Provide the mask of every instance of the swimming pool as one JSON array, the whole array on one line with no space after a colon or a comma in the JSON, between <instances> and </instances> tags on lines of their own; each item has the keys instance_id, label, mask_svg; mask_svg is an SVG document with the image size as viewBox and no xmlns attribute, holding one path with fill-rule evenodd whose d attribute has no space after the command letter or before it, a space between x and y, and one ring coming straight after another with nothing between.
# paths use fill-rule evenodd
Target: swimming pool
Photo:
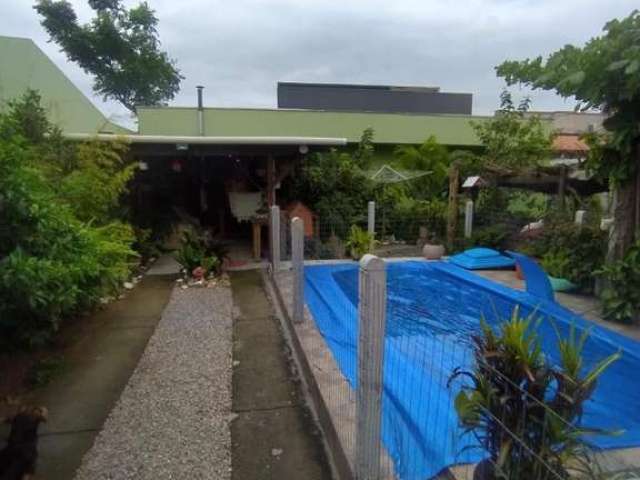
<instances>
[{"instance_id":1,"label":"swimming pool","mask_svg":"<svg viewBox=\"0 0 640 480\"><path fill-rule=\"evenodd\" d=\"M623 435L593 437L593 443L600 448L640 447L640 343L591 323L557 304L536 299L525 292L514 291L445 262L396 262L387 264L387 328L385 343L382 437L384 445L393 461L396 474L403 480L428 479L450 465L479 461L484 453L478 449L464 449L475 442L470 435L463 435L453 406L456 390L446 385L454 367L473 365L471 335L478 333L482 316L491 326L509 317L514 307L519 304L523 316L533 312L541 319L538 329L546 354L553 360L557 359L556 334L549 319L553 319L561 334L566 334L572 322L581 330L591 327L591 335L584 349L585 369L611 353L622 350L622 358L611 366L600 379L597 390L586 405L583 423L588 426L612 430L625 429ZM358 269L355 264L305 266L305 300L342 373L354 388L356 382Z\"/></svg>"}]
</instances>

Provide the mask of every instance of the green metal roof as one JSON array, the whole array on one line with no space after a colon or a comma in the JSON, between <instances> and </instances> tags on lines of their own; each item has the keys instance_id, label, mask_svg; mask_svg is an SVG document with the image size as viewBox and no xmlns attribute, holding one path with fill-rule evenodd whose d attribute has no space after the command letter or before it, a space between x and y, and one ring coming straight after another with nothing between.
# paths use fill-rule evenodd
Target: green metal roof
<instances>
[{"instance_id":1,"label":"green metal roof","mask_svg":"<svg viewBox=\"0 0 640 480\"><path fill-rule=\"evenodd\" d=\"M66 133L130 133L130 131L109 121L42 51L31 39L0 36L0 111L6 108L8 102L24 94L27 89L37 90L42 98L42 103L49 115L50 121L58 126Z\"/></svg>"},{"instance_id":2,"label":"green metal roof","mask_svg":"<svg viewBox=\"0 0 640 480\"><path fill-rule=\"evenodd\" d=\"M453 146L479 146L480 144L471 126L470 121L482 121L488 117L445 115L390 114L382 113L317 111L309 110L220 108L205 108L204 113L205 136L297 136L346 138L350 142L358 142L364 129L371 127L375 131L374 142L380 144L419 144L433 134L440 143ZM198 135L197 108L175 107L139 107L138 111L139 133L143 135L183 135L194 136Z\"/></svg>"}]
</instances>

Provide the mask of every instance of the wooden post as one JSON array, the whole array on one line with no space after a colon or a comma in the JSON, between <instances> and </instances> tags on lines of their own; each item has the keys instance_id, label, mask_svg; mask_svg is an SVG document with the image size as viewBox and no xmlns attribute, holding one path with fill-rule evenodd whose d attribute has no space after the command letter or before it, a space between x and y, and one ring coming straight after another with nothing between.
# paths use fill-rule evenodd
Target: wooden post
<instances>
[{"instance_id":1,"label":"wooden post","mask_svg":"<svg viewBox=\"0 0 640 480\"><path fill-rule=\"evenodd\" d=\"M453 250L454 246L458 216L458 200L459 178L459 167L454 163L449 170L449 187L448 208L447 231L447 245L450 251Z\"/></svg>"},{"instance_id":2,"label":"wooden post","mask_svg":"<svg viewBox=\"0 0 640 480\"><path fill-rule=\"evenodd\" d=\"M253 256L255 260L260 260L261 256L261 225L255 220L252 225L253 235Z\"/></svg>"},{"instance_id":3,"label":"wooden post","mask_svg":"<svg viewBox=\"0 0 640 480\"><path fill-rule=\"evenodd\" d=\"M270 154L267 158L266 178L267 200L267 204L269 208L274 205L276 200L275 195L275 179L276 171L275 160L274 156Z\"/></svg>"},{"instance_id":4,"label":"wooden post","mask_svg":"<svg viewBox=\"0 0 640 480\"><path fill-rule=\"evenodd\" d=\"M561 173L558 184L558 201L560 209L564 209L565 205L566 180L567 176L567 167L562 165Z\"/></svg>"},{"instance_id":5,"label":"wooden post","mask_svg":"<svg viewBox=\"0 0 640 480\"><path fill-rule=\"evenodd\" d=\"M304 319L304 262L304 224L302 219L298 217L294 217L291 222L291 239L293 280L292 317L294 323L302 323Z\"/></svg>"},{"instance_id":6,"label":"wooden post","mask_svg":"<svg viewBox=\"0 0 640 480\"><path fill-rule=\"evenodd\" d=\"M273 272L276 273L280 268L280 209L276 204L270 207L270 239L271 259Z\"/></svg>"},{"instance_id":7,"label":"wooden post","mask_svg":"<svg viewBox=\"0 0 640 480\"><path fill-rule=\"evenodd\" d=\"M367 230L369 234L373 235L375 232L375 202L373 201L369 201L368 204L368 219Z\"/></svg>"},{"instance_id":8,"label":"wooden post","mask_svg":"<svg viewBox=\"0 0 640 480\"><path fill-rule=\"evenodd\" d=\"M367 254L360 260L358 317L359 325L358 352L358 385L356 393L356 451L355 476L357 480L377 480L380 475L381 434L381 416L383 381L384 347L386 316L386 275L384 261L373 255Z\"/></svg>"},{"instance_id":9,"label":"wooden post","mask_svg":"<svg viewBox=\"0 0 640 480\"><path fill-rule=\"evenodd\" d=\"M474 204L473 200L467 200L465 207L465 230L464 232L465 238L470 238L472 234L473 228Z\"/></svg>"}]
</instances>

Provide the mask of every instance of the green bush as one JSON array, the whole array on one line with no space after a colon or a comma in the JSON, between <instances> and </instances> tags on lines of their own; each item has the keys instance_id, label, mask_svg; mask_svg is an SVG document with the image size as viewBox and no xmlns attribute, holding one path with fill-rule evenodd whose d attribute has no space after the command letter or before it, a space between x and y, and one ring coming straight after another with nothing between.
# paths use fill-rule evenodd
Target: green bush
<instances>
[{"instance_id":1,"label":"green bush","mask_svg":"<svg viewBox=\"0 0 640 480\"><path fill-rule=\"evenodd\" d=\"M501 250L506 248L509 237L509 231L507 226L503 224L497 224L495 225L480 227L472 231L471 237L466 240L466 247L483 247Z\"/></svg>"},{"instance_id":2,"label":"green bush","mask_svg":"<svg viewBox=\"0 0 640 480\"><path fill-rule=\"evenodd\" d=\"M623 323L637 322L640 318L640 241L637 241L628 251L623 259L604 266L597 273L607 284L602 296L604 318L608 320Z\"/></svg>"},{"instance_id":3,"label":"green bush","mask_svg":"<svg viewBox=\"0 0 640 480\"><path fill-rule=\"evenodd\" d=\"M12 106L9 112L0 116L0 349L30 346L45 344L57 330L64 319L90 308L102 297L117 290L129 274L135 254L131 249L134 238L132 227L105 213L90 223L78 218L76 209L60 194L60 182L52 179L53 173L42 165L42 158L50 158L63 151L67 155L75 155L76 148L60 148L60 139L54 139L52 146L47 144L47 137L42 137L42 130L52 132L51 127L26 130L21 127L24 113L30 109L41 115L36 99L31 92ZM76 159L67 157L67 163L74 164ZM92 192L87 190L84 195L91 196Z\"/></svg>"},{"instance_id":4,"label":"green bush","mask_svg":"<svg viewBox=\"0 0 640 480\"><path fill-rule=\"evenodd\" d=\"M534 238L523 241L518 248L523 252L541 259L543 267L550 275L567 279L576 284L583 290L590 291L594 288L594 272L603 266L606 249L606 234L594 225L585 225L581 227L572 222L565 222L556 224L546 224L542 232Z\"/></svg>"}]
</instances>

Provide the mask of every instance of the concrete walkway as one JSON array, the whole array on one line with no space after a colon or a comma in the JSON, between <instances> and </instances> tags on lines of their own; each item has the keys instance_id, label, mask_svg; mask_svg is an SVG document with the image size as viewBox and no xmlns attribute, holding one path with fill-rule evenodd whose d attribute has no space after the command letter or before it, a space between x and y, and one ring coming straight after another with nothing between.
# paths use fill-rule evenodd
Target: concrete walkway
<instances>
[{"instance_id":1,"label":"concrete walkway","mask_svg":"<svg viewBox=\"0 0 640 480\"><path fill-rule=\"evenodd\" d=\"M37 470L37 478L41 480L68 480L72 478L84 455L90 448L97 434L133 372L153 332L168 301L174 282L174 275L148 275L123 299L110 304L104 309L84 319L79 337L63 354L65 367L47 387L33 392L24 402L46 406L49 410L49 421L41 427L39 445L40 455Z\"/></svg>"},{"instance_id":2,"label":"concrete walkway","mask_svg":"<svg viewBox=\"0 0 640 480\"><path fill-rule=\"evenodd\" d=\"M260 272L255 271L232 272L231 281L236 312L234 316L233 379L233 410L238 416L231 426L232 450L232 480L293 479L318 480L331 478L321 439L301 396L298 384L291 372L288 357L288 350L280 328L264 289Z\"/></svg>"}]
</instances>

